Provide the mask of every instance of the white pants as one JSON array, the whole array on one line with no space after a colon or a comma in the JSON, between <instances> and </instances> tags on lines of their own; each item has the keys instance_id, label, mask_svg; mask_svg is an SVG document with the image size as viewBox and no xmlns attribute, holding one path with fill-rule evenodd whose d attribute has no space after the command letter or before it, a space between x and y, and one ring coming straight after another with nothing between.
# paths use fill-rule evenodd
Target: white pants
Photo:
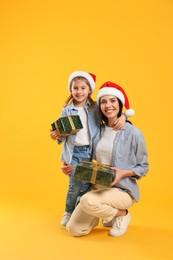
<instances>
[{"instance_id":1,"label":"white pants","mask_svg":"<svg viewBox=\"0 0 173 260\"><path fill-rule=\"evenodd\" d=\"M75 209L66 227L70 234L74 236L83 236L88 234L92 229L94 225L99 218L108 222L112 220L116 216L118 209L127 209L133 205L135 201L129 194L120 190L116 188L108 188L104 189L90 191L83 195L78 205Z\"/></svg>"}]
</instances>

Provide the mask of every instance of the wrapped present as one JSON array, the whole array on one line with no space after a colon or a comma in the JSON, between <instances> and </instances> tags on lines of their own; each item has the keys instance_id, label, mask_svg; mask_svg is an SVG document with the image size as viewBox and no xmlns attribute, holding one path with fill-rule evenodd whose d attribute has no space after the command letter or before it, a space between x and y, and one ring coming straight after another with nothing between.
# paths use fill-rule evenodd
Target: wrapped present
<instances>
[{"instance_id":1,"label":"wrapped present","mask_svg":"<svg viewBox=\"0 0 173 260\"><path fill-rule=\"evenodd\" d=\"M82 160L81 160L76 167L75 173L74 175L74 179L80 180L94 184L98 184L110 187L112 182L114 179L115 175L115 171L111 169L111 167L107 165L103 164L100 163L95 160L93 160L90 162Z\"/></svg>"},{"instance_id":2,"label":"wrapped present","mask_svg":"<svg viewBox=\"0 0 173 260\"><path fill-rule=\"evenodd\" d=\"M73 134L77 132L83 128L82 122L81 121L79 115L70 115L72 116L67 116L61 117L57 120L51 124L52 130L58 130L60 135L63 136L67 136L71 134Z\"/></svg>"}]
</instances>

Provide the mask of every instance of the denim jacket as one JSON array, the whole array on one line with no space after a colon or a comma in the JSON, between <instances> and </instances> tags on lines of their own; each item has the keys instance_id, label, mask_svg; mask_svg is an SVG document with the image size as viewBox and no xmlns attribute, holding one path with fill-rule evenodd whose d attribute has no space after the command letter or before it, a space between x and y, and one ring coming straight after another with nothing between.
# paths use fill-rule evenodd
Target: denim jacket
<instances>
[{"instance_id":1,"label":"denim jacket","mask_svg":"<svg viewBox=\"0 0 173 260\"><path fill-rule=\"evenodd\" d=\"M91 102L88 100L85 105L84 108L86 111L88 119L89 134L90 150L90 154L92 154L93 140L100 128L100 123L101 117L100 119L100 114L98 106L96 102L95 103L91 105ZM64 143L60 158L61 161L66 161L67 164L70 164L71 162L73 151L75 144L75 142L76 134L73 134L66 137L63 136L61 141L57 141L60 145L63 141ZM63 109L61 113L61 116L76 115L78 114L78 110L74 107L73 103L71 103Z\"/></svg>"},{"instance_id":2,"label":"denim jacket","mask_svg":"<svg viewBox=\"0 0 173 260\"><path fill-rule=\"evenodd\" d=\"M142 177L145 176L148 171L149 167L148 160L148 155L146 146L144 138L142 133L134 126L126 122L124 128L118 131L115 137L113 145L112 157L112 161L111 166L114 166L122 170L131 170L137 175L132 177L126 177L120 180L121 181L114 186L128 193L135 201L139 201L139 188L136 180L138 180ZM103 125L100 133L98 133L94 141L94 149L93 158L96 158L96 147L105 129L105 125Z\"/></svg>"}]
</instances>

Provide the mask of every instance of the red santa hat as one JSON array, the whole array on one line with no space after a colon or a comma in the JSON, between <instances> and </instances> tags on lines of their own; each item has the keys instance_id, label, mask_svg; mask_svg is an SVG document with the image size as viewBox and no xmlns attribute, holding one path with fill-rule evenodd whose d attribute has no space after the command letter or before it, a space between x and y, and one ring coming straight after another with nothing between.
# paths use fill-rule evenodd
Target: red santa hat
<instances>
[{"instance_id":1,"label":"red santa hat","mask_svg":"<svg viewBox=\"0 0 173 260\"><path fill-rule=\"evenodd\" d=\"M127 117L133 116L135 113L136 112L132 109L130 109L130 107L127 95L126 94L122 87L112 82L108 82L110 81L106 82L101 86L99 92L98 90L97 99L97 103L99 103L99 101L102 96L108 95L112 95L117 97L121 101L123 105L126 109L126 111L124 112Z\"/></svg>"},{"instance_id":2,"label":"red santa hat","mask_svg":"<svg viewBox=\"0 0 173 260\"><path fill-rule=\"evenodd\" d=\"M96 75L92 74L93 73L89 73L82 71L75 71L69 76L68 83L68 89L71 94L70 86L73 79L77 77L83 77L87 79L90 85L92 93L94 91L96 79Z\"/></svg>"}]
</instances>

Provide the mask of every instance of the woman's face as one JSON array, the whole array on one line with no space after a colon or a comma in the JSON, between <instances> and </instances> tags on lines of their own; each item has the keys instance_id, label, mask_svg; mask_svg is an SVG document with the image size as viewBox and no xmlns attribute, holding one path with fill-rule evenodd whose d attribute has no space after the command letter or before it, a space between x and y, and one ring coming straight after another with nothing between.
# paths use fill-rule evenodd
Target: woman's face
<instances>
[{"instance_id":1,"label":"woman's face","mask_svg":"<svg viewBox=\"0 0 173 260\"><path fill-rule=\"evenodd\" d=\"M108 119L108 120L112 118L117 118L117 116L119 112L119 104L118 100L115 96L111 95L106 95L100 98L100 108L102 112Z\"/></svg>"}]
</instances>

